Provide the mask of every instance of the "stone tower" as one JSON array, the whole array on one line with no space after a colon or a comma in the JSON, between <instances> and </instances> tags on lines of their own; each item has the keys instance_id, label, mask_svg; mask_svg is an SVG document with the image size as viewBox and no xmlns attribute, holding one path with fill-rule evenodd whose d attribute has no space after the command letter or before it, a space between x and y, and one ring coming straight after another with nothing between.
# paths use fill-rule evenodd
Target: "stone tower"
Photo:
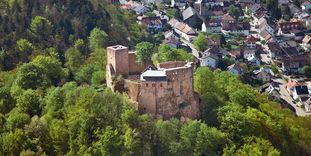
<instances>
[{"instance_id":1,"label":"stone tower","mask_svg":"<svg viewBox=\"0 0 311 156\"><path fill-rule=\"evenodd\" d=\"M114 46L112 46L107 48L107 64L112 66L114 70L114 74L119 75L127 76L129 74L128 57L128 48L124 46L118 45Z\"/></svg>"}]
</instances>

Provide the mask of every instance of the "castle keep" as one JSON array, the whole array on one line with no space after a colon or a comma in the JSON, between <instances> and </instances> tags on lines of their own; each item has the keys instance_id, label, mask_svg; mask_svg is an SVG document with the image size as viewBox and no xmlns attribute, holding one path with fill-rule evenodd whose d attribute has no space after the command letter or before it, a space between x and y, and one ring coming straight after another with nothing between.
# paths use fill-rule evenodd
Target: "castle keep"
<instances>
[{"instance_id":1,"label":"castle keep","mask_svg":"<svg viewBox=\"0 0 311 156\"><path fill-rule=\"evenodd\" d=\"M136 102L136 107L140 113L148 113L156 117L163 117L164 119L168 119L174 117L185 119L191 118L192 119L198 118L199 114L199 105L198 96L194 93L193 80L193 64L190 62L175 61L158 64L157 69L149 64L143 64L143 65L136 63L136 57L135 52L129 52L127 47L118 45L116 46L107 47L107 73L106 78L108 87L115 91L126 92L131 100Z\"/></svg>"}]
</instances>

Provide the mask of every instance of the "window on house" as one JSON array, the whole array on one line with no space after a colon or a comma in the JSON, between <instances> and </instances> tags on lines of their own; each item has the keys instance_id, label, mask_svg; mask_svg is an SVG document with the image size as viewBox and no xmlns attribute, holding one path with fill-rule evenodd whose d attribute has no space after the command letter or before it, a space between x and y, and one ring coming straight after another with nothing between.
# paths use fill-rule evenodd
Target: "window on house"
<instances>
[{"instance_id":1,"label":"window on house","mask_svg":"<svg viewBox=\"0 0 311 156\"><path fill-rule=\"evenodd\" d=\"M146 87L148 87L148 84L146 84Z\"/></svg>"},{"instance_id":2,"label":"window on house","mask_svg":"<svg viewBox=\"0 0 311 156\"><path fill-rule=\"evenodd\" d=\"M155 87L155 84L153 82L152 87Z\"/></svg>"}]
</instances>

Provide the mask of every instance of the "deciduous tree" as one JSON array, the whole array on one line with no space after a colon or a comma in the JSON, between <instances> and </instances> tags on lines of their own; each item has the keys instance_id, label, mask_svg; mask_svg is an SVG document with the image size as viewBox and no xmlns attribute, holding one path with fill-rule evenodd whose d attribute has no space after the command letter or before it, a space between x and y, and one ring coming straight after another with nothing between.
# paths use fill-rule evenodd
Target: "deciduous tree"
<instances>
[{"instance_id":1,"label":"deciduous tree","mask_svg":"<svg viewBox=\"0 0 311 156\"><path fill-rule=\"evenodd\" d=\"M95 49L102 48L105 46L108 35L102 30L98 28L94 28L91 32L89 38L90 50L91 48L94 52Z\"/></svg>"},{"instance_id":2,"label":"deciduous tree","mask_svg":"<svg viewBox=\"0 0 311 156\"><path fill-rule=\"evenodd\" d=\"M135 47L136 52L137 62L143 64L141 63L145 63L152 60L151 59L151 58L154 52L153 45L149 42L140 42L142 43L138 43Z\"/></svg>"},{"instance_id":3,"label":"deciduous tree","mask_svg":"<svg viewBox=\"0 0 311 156\"><path fill-rule=\"evenodd\" d=\"M194 40L194 46L200 51L205 51L207 48L208 47L207 42L206 35L203 33L199 33L198 37Z\"/></svg>"}]
</instances>

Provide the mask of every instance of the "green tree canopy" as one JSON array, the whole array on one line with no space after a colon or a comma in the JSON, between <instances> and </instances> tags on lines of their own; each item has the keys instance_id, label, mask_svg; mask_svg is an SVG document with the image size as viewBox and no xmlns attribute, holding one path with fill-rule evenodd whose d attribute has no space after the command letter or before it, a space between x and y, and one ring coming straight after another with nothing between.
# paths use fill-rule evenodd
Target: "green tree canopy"
<instances>
[{"instance_id":1,"label":"green tree canopy","mask_svg":"<svg viewBox=\"0 0 311 156\"><path fill-rule=\"evenodd\" d=\"M102 30L98 28L94 28L91 32L89 38L89 44L90 50L91 48L94 52L95 49L102 48L106 45L106 43L108 35Z\"/></svg>"},{"instance_id":2,"label":"green tree canopy","mask_svg":"<svg viewBox=\"0 0 311 156\"><path fill-rule=\"evenodd\" d=\"M30 31L35 34L38 38L40 40L44 39L43 40L48 38L52 31L52 24L49 20L44 17L40 16L35 16L32 20L30 27Z\"/></svg>"},{"instance_id":3,"label":"green tree canopy","mask_svg":"<svg viewBox=\"0 0 311 156\"><path fill-rule=\"evenodd\" d=\"M311 77L311 67L309 66L305 66L302 68L302 72L304 75L305 76L309 78Z\"/></svg>"},{"instance_id":4,"label":"green tree canopy","mask_svg":"<svg viewBox=\"0 0 311 156\"><path fill-rule=\"evenodd\" d=\"M152 43L148 42L140 42L142 43L138 43L135 47L137 60L138 63L145 63L149 61L151 61L152 56L154 52L154 51L153 47L154 48Z\"/></svg>"},{"instance_id":5,"label":"green tree canopy","mask_svg":"<svg viewBox=\"0 0 311 156\"><path fill-rule=\"evenodd\" d=\"M152 59L154 64L170 61L191 61L193 60L193 56L185 51L186 50L181 49L173 48L166 44L161 44L158 48L158 52L153 55Z\"/></svg>"},{"instance_id":6,"label":"green tree canopy","mask_svg":"<svg viewBox=\"0 0 311 156\"><path fill-rule=\"evenodd\" d=\"M204 51L208 48L206 36L204 33L199 33L198 37L194 40L194 46L200 51Z\"/></svg>"},{"instance_id":7,"label":"green tree canopy","mask_svg":"<svg viewBox=\"0 0 311 156\"><path fill-rule=\"evenodd\" d=\"M29 114L31 116L35 115L39 115L41 111L40 98L40 96L36 91L28 89L29 90L24 91L22 95L20 95L17 99L17 107L21 112Z\"/></svg>"},{"instance_id":8,"label":"green tree canopy","mask_svg":"<svg viewBox=\"0 0 311 156\"><path fill-rule=\"evenodd\" d=\"M245 141L244 145L239 149L236 151L235 155L240 156L245 156L249 155L260 156L264 155L275 156L279 156L280 154L280 152L272 146L272 144L268 141L264 139L253 137L249 137L244 139Z\"/></svg>"},{"instance_id":9,"label":"green tree canopy","mask_svg":"<svg viewBox=\"0 0 311 156\"><path fill-rule=\"evenodd\" d=\"M239 19L241 12L240 14L240 9L234 6L235 5L230 5L229 7L229 11L228 11L230 15L235 17L236 20L238 20L238 17Z\"/></svg>"},{"instance_id":10,"label":"green tree canopy","mask_svg":"<svg viewBox=\"0 0 311 156\"><path fill-rule=\"evenodd\" d=\"M62 63L57 59L54 57L48 56L44 56L40 55L33 59L32 63L33 63L39 66L43 69L46 76L52 81L56 84L62 80L66 79L68 75L68 70L62 67Z\"/></svg>"},{"instance_id":11,"label":"green tree canopy","mask_svg":"<svg viewBox=\"0 0 311 156\"><path fill-rule=\"evenodd\" d=\"M67 50L65 54L65 66L72 72L76 72L83 63L84 59L84 58L79 50L78 50L74 48L71 48Z\"/></svg>"},{"instance_id":12,"label":"green tree canopy","mask_svg":"<svg viewBox=\"0 0 311 156\"><path fill-rule=\"evenodd\" d=\"M23 64L18 71L15 82L16 82L17 85L23 89L30 89L45 88L50 85L50 82L45 73L45 69L44 68L33 63L26 63L28 64Z\"/></svg>"}]
</instances>

